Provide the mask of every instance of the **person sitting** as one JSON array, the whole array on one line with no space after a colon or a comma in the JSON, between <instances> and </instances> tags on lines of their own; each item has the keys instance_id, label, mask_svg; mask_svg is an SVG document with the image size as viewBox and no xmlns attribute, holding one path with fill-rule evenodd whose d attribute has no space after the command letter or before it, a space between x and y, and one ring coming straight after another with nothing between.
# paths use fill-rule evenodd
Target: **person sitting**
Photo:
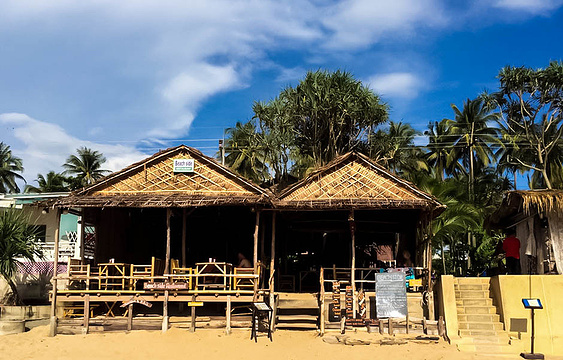
<instances>
[{"instance_id":1,"label":"person sitting","mask_svg":"<svg viewBox=\"0 0 563 360\"><path fill-rule=\"evenodd\" d=\"M243 253L239 252L237 256L238 256L238 260L239 262L237 266L239 268L252 268L252 263L245 257Z\"/></svg>"},{"instance_id":2,"label":"person sitting","mask_svg":"<svg viewBox=\"0 0 563 360\"><path fill-rule=\"evenodd\" d=\"M502 249L505 254L506 264L507 269L509 274L521 274L520 259L520 241L515 235L515 231L512 227L506 230L506 237L502 243Z\"/></svg>"}]
</instances>

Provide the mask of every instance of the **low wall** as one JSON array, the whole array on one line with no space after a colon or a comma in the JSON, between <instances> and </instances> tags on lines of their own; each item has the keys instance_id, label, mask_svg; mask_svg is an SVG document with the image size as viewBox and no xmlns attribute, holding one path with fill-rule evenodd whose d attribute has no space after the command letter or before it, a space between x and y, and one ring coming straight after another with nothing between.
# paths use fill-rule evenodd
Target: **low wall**
<instances>
[{"instance_id":1,"label":"low wall","mask_svg":"<svg viewBox=\"0 0 563 360\"><path fill-rule=\"evenodd\" d=\"M459 338L458 330L458 322L456 301L455 294L454 275L441 275L434 288L434 292L436 299L436 305L438 316L436 317L442 316L444 319L446 327L446 334L451 342Z\"/></svg>"},{"instance_id":2,"label":"low wall","mask_svg":"<svg viewBox=\"0 0 563 360\"><path fill-rule=\"evenodd\" d=\"M30 320L47 319L50 315L50 305L23 306L12 306L0 305L0 319L9 319Z\"/></svg>"},{"instance_id":3,"label":"low wall","mask_svg":"<svg viewBox=\"0 0 563 360\"><path fill-rule=\"evenodd\" d=\"M563 355L563 275L500 275L492 279L491 286L495 299L499 301L497 308L501 315L501 319L504 323L505 328L511 336L516 338L520 337L522 346L529 352L531 328L531 311L523 308L522 298L539 298L545 309L535 311L535 352L551 355ZM527 331L519 333L513 330L514 319L527 319Z\"/></svg>"}]
</instances>

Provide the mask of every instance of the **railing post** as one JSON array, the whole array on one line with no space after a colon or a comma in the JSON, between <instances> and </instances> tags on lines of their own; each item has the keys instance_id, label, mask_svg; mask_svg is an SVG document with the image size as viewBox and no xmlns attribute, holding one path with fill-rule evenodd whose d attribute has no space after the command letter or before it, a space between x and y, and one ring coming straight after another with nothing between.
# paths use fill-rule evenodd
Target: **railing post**
<instances>
[{"instance_id":1,"label":"railing post","mask_svg":"<svg viewBox=\"0 0 563 360\"><path fill-rule=\"evenodd\" d=\"M53 288L52 292L51 307L50 327L49 336L54 337L57 332L57 322L58 322L56 310L57 286L58 261L59 249L60 211L57 207L56 214L56 223L54 243L53 275L52 281Z\"/></svg>"},{"instance_id":2,"label":"railing post","mask_svg":"<svg viewBox=\"0 0 563 360\"><path fill-rule=\"evenodd\" d=\"M320 269L320 277L319 275L320 283L320 298L321 296L320 303L320 335L323 336L325 332L325 300L324 279L324 269L322 266Z\"/></svg>"}]
</instances>

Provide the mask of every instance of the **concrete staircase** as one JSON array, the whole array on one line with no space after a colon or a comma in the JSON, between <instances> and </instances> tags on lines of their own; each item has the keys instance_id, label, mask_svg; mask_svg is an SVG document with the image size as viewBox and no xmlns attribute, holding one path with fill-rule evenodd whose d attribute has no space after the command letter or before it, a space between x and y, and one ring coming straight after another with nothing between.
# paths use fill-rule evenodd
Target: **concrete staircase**
<instances>
[{"instance_id":1,"label":"concrete staircase","mask_svg":"<svg viewBox=\"0 0 563 360\"><path fill-rule=\"evenodd\" d=\"M276 329L307 330L315 330L318 328L319 314L319 306L316 294L306 293L279 293L277 302L276 325Z\"/></svg>"},{"instance_id":2,"label":"concrete staircase","mask_svg":"<svg viewBox=\"0 0 563 360\"><path fill-rule=\"evenodd\" d=\"M469 351L490 354L514 354L515 350L509 345L509 338L508 333L504 330L504 326L501 322L496 308L493 304L489 288L490 278L486 277L476 277L472 278L455 278L454 282L460 340L457 343L458 349L464 351Z\"/></svg>"}]
</instances>

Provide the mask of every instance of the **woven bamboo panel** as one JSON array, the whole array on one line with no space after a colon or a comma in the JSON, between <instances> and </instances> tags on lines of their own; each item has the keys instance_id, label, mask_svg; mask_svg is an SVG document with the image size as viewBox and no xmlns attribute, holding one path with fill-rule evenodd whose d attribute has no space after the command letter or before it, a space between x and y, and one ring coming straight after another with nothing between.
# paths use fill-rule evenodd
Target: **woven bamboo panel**
<instances>
[{"instance_id":1,"label":"woven bamboo panel","mask_svg":"<svg viewBox=\"0 0 563 360\"><path fill-rule=\"evenodd\" d=\"M392 203L427 202L427 200L414 193L389 177L379 173L373 168L368 167L357 160L342 163L328 171L319 174L315 180L309 182L280 198L280 202L293 202L304 203L318 201L361 200L373 203Z\"/></svg>"},{"instance_id":2,"label":"woven bamboo panel","mask_svg":"<svg viewBox=\"0 0 563 360\"><path fill-rule=\"evenodd\" d=\"M185 195L212 195L257 196L256 192L250 190L243 182L237 181L235 177L230 177L196 158L193 173L173 173L173 159L193 158L192 154L184 150L171 156L159 159L132 173L127 174L116 181L109 183L105 187L97 189L90 195L142 194L153 193L163 194L181 193Z\"/></svg>"}]
</instances>

